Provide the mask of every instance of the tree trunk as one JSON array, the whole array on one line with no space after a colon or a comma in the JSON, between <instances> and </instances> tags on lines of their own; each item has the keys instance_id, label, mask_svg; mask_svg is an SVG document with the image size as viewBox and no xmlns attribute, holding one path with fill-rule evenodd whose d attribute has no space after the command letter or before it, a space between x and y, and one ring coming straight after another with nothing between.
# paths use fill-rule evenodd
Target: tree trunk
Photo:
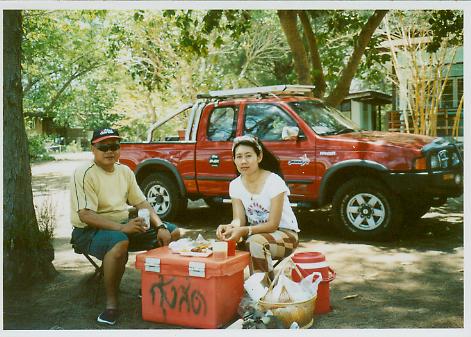
<instances>
[{"instance_id":1,"label":"tree trunk","mask_svg":"<svg viewBox=\"0 0 471 337\"><path fill-rule=\"evenodd\" d=\"M39 229L35 213L31 184L31 172L26 134L24 124L22 100L21 67L22 11L4 10L3 15L4 32L3 37L3 84L4 88L3 105L3 128L4 132L3 173L4 177L3 186L3 217L4 223L3 240L3 251L4 283L5 287L31 285L35 281L49 278L56 273L52 263L54 253L51 243Z\"/></svg>"},{"instance_id":2,"label":"tree trunk","mask_svg":"<svg viewBox=\"0 0 471 337\"><path fill-rule=\"evenodd\" d=\"M333 107L339 105L348 94L351 82L357 70L366 48L373 34L388 11L386 10L376 10L363 27L355 43L353 52L347 64L344 68L335 88L326 99L326 102Z\"/></svg>"},{"instance_id":3,"label":"tree trunk","mask_svg":"<svg viewBox=\"0 0 471 337\"><path fill-rule=\"evenodd\" d=\"M299 11L299 16L301 20L306 38L308 42L310 53L311 62L312 70L312 81L315 85L314 94L316 97L323 98L326 90L326 84L323 72L323 68L319 52L316 38L314 33L313 33L309 18L305 11Z\"/></svg>"},{"instance_id":4,"label":"tree trunk","mask_svg":"<svg viewBox=\"0 0 471 337\"><path fill-rule=\"evenodd\" d=\"M297 29L297 12L290 10L280 10L277 12L284 33L287 39L287 41L293 55L295 69L299 80L299 84L311 84L310 77L309 65L306 51L303 44L302 40Z\"/></svg>"}]
</instances>

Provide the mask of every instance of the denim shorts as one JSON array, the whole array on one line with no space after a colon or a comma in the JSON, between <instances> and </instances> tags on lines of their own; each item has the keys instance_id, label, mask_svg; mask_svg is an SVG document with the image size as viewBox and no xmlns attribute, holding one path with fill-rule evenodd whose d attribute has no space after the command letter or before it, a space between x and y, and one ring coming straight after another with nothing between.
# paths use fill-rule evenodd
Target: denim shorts
<instances>
[{"instance_id":1,"label":"denim shorts","mask_svg":"<svg viewBox=\"0 0 471 337\"><path fill-rule=\"evenodd\" d=\"M128 236L124 233L120 231L106 230L96 229L87 227L85 228L74 228L72 234L71 243L78 247L78 251L94 256L100 260L103 260L105 254L115 246L118 242L130 240L129 251L139 251L152 249L158 247L157 236L156 230L152 228L143 233L132 234ZM177 229L177 227L174 223L165 222L167 228L171 233Z\"/></svg>"}]
</instances>

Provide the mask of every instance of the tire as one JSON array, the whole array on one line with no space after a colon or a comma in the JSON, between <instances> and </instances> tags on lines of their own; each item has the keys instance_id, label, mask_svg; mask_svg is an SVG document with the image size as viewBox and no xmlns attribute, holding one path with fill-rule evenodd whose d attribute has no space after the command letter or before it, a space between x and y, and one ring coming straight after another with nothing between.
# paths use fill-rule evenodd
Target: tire
<instances>
[{"instance_id":1,"label":"tire","mask_svg":"<svg viewBox=\"0 0 471 337\"><path fill-rule=\"evenodd\" d=\"M160 173L153 173L144 179L141 184L141 188L146 198L161 219L166 220L173 220L180 214L185 211L187 204L187 199L181 196L175 181L167 175Z\"/></svg>"},{"instance_id":2,"label":"tire","mask_svg":"<svg viewBox=\"0 0 471 337\"><path fill-rule=\"evenodd\" d=\"M360 178L355 178L342 185L334 195L332 205L334 222L340 231L347 236L354 239L365 240L378 240L383 241L390 240L395 238L401 225L403 216L402 205L398 197L391 192L386 186L376 179Z\"/></svg>"}]
</instances>

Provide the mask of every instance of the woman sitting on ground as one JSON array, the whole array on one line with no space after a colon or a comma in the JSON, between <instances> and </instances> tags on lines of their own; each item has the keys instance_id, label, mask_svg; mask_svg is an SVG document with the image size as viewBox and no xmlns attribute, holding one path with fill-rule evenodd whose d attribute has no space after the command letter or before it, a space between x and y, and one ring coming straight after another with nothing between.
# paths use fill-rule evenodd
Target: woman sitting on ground
<instances>
[{"instance_id":1,"label":"woman sitting on ground","mask_svg":"<svg viewBox=\"0 0 471 337\"><path fill-rule=\"evenodd\" d=\"M281 259L290 255L298 245L298 223L288 200L289 190L282 177L279 161L256 137L249 135L234 138L232 149L233 160L240 175L230 183L229 193L232 200L233 218L232 223L219 225L216 232L217 238L221 240L234 240L238 243L241 238L246 238L246 244L251 256L250 270L251 274L258 272L266 272L271 280L274 276L272 259Z\"/></svg>"}]
</instances>

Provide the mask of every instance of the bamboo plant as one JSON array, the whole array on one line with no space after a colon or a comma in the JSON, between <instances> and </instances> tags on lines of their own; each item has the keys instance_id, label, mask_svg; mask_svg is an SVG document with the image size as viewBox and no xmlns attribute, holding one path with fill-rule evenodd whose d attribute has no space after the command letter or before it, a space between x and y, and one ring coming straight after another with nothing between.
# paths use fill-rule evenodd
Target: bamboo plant
<instances>
[{"instance_id":1,"label":"bamboo plant","mask_svg":"<svg viewBox=\"0 0 471 337\"><path fill-rule=\"evenodd\" d=\"M384 19L384 29L387 39L393 70L390 80L399 89L399 93L406 103L407 108L399 108L403 119L402 132L434 136L437 136L438 119L443 116L447 121L447 111L443 115L440 109L440 103L445 89L450 77L451 67L455 59L457 47L448 45L447 40L443 40L439 50L434 53L427 53L426 48L431 39L431 33L425 25L420 25L418 21L408 25L401 15L396 15L393 19L389 13ZM452 136L457 137L461 115L463 96L453 121ZM444 126L448 129L448 123Z\"/></svg>"}]
</instances>

